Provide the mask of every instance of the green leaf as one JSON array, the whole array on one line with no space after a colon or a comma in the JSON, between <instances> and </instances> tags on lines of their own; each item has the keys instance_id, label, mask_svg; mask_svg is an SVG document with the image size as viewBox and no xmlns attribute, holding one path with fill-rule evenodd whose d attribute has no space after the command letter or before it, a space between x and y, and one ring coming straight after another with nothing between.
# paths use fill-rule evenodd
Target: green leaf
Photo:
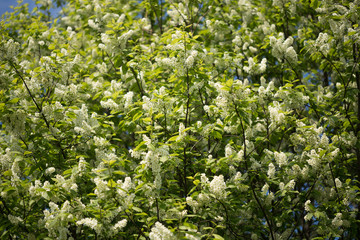
<instances>
[{"instance_id":1,"label":"green leaf","mask_svg":"<svg viewBox=\"0 0 360 240\"><path fill-rule=\"evenodd\" d=\"M13 104L18 102L20 99L18 98L14 98L9 101L7 102Z\"/></svg>"},{"instance_id":2,"label":"green leaf","mask_svg":"<svg viewBox=\"0 0 360 240\"><path fill-rule=\"evenodd\" d=\"M214 131L210 134L217 139L222 139L222 134L217 131Z\"/></svg>"},{"instance_id":3,"label":"green leaf","mask_svg":"<svg viewBox=\"0 0 360 240\"><path fill-rule=\"evenodd\" d=\"M311 0L310 7L314 9L317 9L319 6L319 1L317 0Z\"/></svg>"},{"instance_id":4,"label":"green leaf","mask_svg":"<svg viewBox=\"0 0 360 240\"><path fill-rule=\"evenodd\" d=\"M98 92L93 96L92 100L95 100L101 96L102 92L100 92L102 91Z\"/></svg>"},{"instance_id":5,"label":"green leaf","mask_svg":"<svg viewBox=\"0 0 360 240\"><path fill-rule=\"evenodd\" d=\"M51 50L55 49L56 45L57 44L51 43L48 47L49 50Z\"/></svg>"},{"instance_id":6,"label":"green leaf","mask_svg":"<svg viewBox=\"0 0 360 240\"><path fill-rule=\"evenodd\" d=\"M112 188L115 187L116 187L117 184L116 183L113 179L112 179L108 180L108 181L107 185Z\"/></svg>"},{"instance_id":7,"label":"green leaf","mask_svg":"<svg viewBox=\"0 0 360 240\"><path fill-rule=\"evenodd\" d=\"M215 234L213 234L214 239L217 240L224 240L224 238L219 235Z\"/></svg>"},{"instance_id":8,"label":"green leaf","mask_svg":"<svg viewBox=\"0 0 360 240\"><path fill-rule=\"evenodd\" d=\"M175 135L177 136L174 136L168 139L168 142L172 142L177 141L177 140L179 136L180 135Z\"/></svg>"},{"instance_id":9,"label":"green leaf","mask_svg":"<svg viewBox=\"0 0 360 240\"><path fill-rule=\"evenodd\" d=\"M143 114L142 112L139 112L135 114L132 119L134 121L138 120Z\"/></svg>"},{"instance_id":10,"label":"green leaf","mask_svg":"<svg viewBox=\"0 0 360 240\"><path fill-rule=\"evenodd\" d=\"M137 216L144 217L148 216L148 214L144 212L140 212L142 213L136 213L133 215Z\"/></svg>"},{"instance_id":11,"label":"green leaf","mask_svg":"<svg viewBox=\"0 0 360 240\"><path fill-rule=\"evenodd\" d=\"M145 141L142 141L141 143L137 145L135 149L132 151L138 151L145 143Z\"/></svg>"},{"instance_id":12,"label":"green leaf","mask_svg":"<svg viewBox=\"0 0 360 240\"><path fill-rule=\"evenodd\" d=\"M114 171L113 174L120 175L126 175L126 173L122 171Z\"/></svg>"},{"instance_id":13,"label":"green leaf","mask_svg":"<svg viewBox=\"0 0 360 240\"><path fill-rule=\"evenodd\" d=\"M196 225L193 224L188 222L185 222L182 224L190 229L198 230L196 229L198 229Z\"/></svg>"},{"instance_id":14,"label":"green leaf","mask_svg":"<svg viewBox=\"0 0 360 240\"><path fill-rule=\"evenodd\" d=\"M141 119L145 122L152 122L152 119L149 117Z\"/></svg>"},{"instance_id":15,"label":"green leaf","mask_svg":"<svg viewBox=\"0 0 360 240\"><path fill-rule=\"evenodd\" d=\"M226 81L226 85L229 87L231 87L233 85L233 81L234 80L230 79Z\"/></svg>"},{"instance_id":16,"label":"green leaf","mask_svg":"<svg viewBox=\"0 0 360 240\"><path fill-rule=\"evenodd\" d=\"M115 165L113 164L117 162L118 161L113 159L108 162L109 166Z\"/></svg>"},{"instance_id":17,"label":"green leaf","mask_svg":"<svg viewBox=\"0 0 360 240\"><path fill-rule=\"evenodd\" d=\"M143 212L142 209L141 209L137 207L133 206L132 209L137 212Z\"/></svg>"},{"instance_id":18,"label":"green leaf","mask_svg":"<svg viewBox=\"0 0 360 240\"><path fill-rule=\"evenodd\" d=\"M105 32L107 35L111 35L115 33L113 30L108 30Z\"/></svg>"}]
</instances>

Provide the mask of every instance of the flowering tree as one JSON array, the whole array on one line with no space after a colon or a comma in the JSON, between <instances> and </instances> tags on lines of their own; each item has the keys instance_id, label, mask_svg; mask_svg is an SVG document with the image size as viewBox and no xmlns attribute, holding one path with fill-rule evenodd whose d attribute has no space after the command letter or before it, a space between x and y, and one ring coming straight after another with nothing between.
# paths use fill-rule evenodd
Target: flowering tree
<instances>
[{"instance_id":1,"label":"flowering tree","mask_svg":"<svg viewBox=\"0 0 360 240\"><path fill-rule=\"evenodd\" d=\"M4 14L0 29L0 122L0 233L2 239L294 239L355 239L360 233L359 195L360 155L360 27L360 1L274 0L168 0L59 0L55 1L37 0L37 7L30 12L26 5L19 4L12 13ZM49 13L52 6L61 6L62 10L56 18Z\"/></svg>"}]
</instances>

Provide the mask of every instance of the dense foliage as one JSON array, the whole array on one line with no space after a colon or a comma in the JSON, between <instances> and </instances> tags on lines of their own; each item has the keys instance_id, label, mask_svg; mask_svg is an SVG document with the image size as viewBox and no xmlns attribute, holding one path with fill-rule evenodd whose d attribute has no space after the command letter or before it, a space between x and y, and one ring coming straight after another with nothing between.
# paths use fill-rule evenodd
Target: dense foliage
<instances>
[{"instance_id":1,"label":"dense foliage","mask_svg":"<svg viewBox=\"0 0 360 240\"><path fill-rule=\"evenodd\" d=\"M355 239L360 233L359 195L360 153L360 70L360 1L338 0L183 0L56 0L37 0L37 8L31 11L21 3L10 13L3 15L0 28L0 194L0 234L2 239L272 239ZM62 7L59 16L52 16L50 9L56 6Z\"/></svg>"}]
</instances>

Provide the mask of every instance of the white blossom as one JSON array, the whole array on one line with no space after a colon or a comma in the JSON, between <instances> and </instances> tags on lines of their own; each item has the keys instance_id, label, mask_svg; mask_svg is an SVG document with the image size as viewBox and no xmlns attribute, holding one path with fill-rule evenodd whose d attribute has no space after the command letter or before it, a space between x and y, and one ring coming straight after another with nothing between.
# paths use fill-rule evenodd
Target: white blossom
<instances>
[{"instance_id":1,"label":"white blossom","mask_svg":"<svg viewBox=\"0 0 360 240\"><path fill-rule=\"evenodd\" d=\"M92 19L89 19L88 21L88 25L92 28L96 30L99 30L99 24L98 23L94 23L96 22Z\"/></svg>"},{"instance_id":2,"label":"white blossom","mask_svg":"<svg viewBox=\"0 0 360 240\"><path fill-rule=\"evenodd\" d=\"M230 157L233 153L234 152L231 146L232 145L227 144L225 148L225 157Z\"/></svg>"},{"instance_id":3,"label":"white blossom","mask_svg":"<svg viewBox=\"0 0 360 240\"><path fill-rule=\"evenodd\" d=\"M102 181L99 177L95 177L97 178L94 178L94 183L96 184L96 188L94 192L100 199L105 199L106 195L106 191L107 193L109 190L108 185L107 187L107 182L103 180Z\"/></svg>"},{"instance_id":4,"label":"white blossom","mask_svg":"<svg viewBox=\"0 0 360 240\"><path fill-rule=\"evenodd\" d=\"M125 101L124 108L128 108L132 103L133 98L134 94L132 91L128 91L130 92L127 92L124 96Z\"/></svg>"},{"instance_id":5,"label":"white blossom","mask_svg":"<svg viewBox=\"0 0 360 240\"><path fill-rule=\"evenodd\" d=\"M280 33L278 39L273 36L270 37L270 44L272 48L272 52L273 56L277 58L281 62L284 58L292 64L295 64L297 61L297 54L293 47L290 45L292 45L294 40L291 36L289 37L284 41L284 34Z\"/></svg>"},{"instance_id":6,"label":"white blossom","mask_svg":"<svg viewBox=\"0 0 360 240\"><path fill-rule=\"evenodd\" d=\"M209 182L208 178L207 178L205 173L201 173L200 177L201 181L202 184L205 185L209 184Z\"/></svg>"},{"instance_id":7,"label":"white blossom","mask_svg":"<svg viewBox=\"0 0 360 240\"><path fill-rule=\"evenodd\" d=\"M335 178L335 183L337 188L341 188L342 186L342 182L337 178Z\"/></svg>"},{"instance_id":8,"label":"white blossom","mask_svg":"<svg viewBox=\"0 0 360 240\"><path fill-rule=\"evenodd\" d=\"M311 201L309 200L308 199L305 203L305 211L310 212L311 210L310 205L311 207Z\"/></svg>"},{"instance_id":9,"label":"white blossom","mask_svg":"<svg viewBox=\"0 0 360 240\"><path fill-rule=\"evenodd\" d=\"M332 221L332 225L335 227L341 227L343 225L342 214L343 213L337 213L335 217Z\"/></svg>"},{"instance_id":10,"label":"white blossom","mask_svg":"<svg viewBox=\"0 0 360 240\"><path fill-rule=\"evenodd\" d=\"M274 124L280 124L284 122L285 118L285 117L284 113L280 112L281 110L280 104L278 102L274 101L273 104L275 106L270 106L268 107L270 114L270 118Z\"/></svg>"},{"instance_id":11,"label":"white blossom","mask_svg":"<svg viewBox=\"0 0 360 240\"><path fill-rule=\"evenodd\" d=\"M315 45L319 50L321 52L326 55L329 51L330 50L330 46L328 42L329 41L329 37L327 33L321 33L323 32L319 33L318 38L316 40Z\"/></svg>"},{"instance_id":12,"label":"white blossom","mask_svg":"<svg viewBox=\"0 0 360 240\"><path fill-rule=\"evenodd\" d=\"M23 219L20 217L11 215L10 213L8 216L9 221L13 224L16 225L17 225L22 222L23 222Z\"/></svg>"},{"instance_id":13,"label":"white blossom","mask_svg":"<svg viewBox=\"0 0 360 240\"><path fill-rule=\"evenodd\" d=\"M250 74L261 74L265 72L266 68L267 59L265 58L262 59L260 64L257 64L251 56L248 60L248 66L246 66L244 67L244 71Z\"/></svg>"},{"instance_id":14,"label":"white blossom","mask_svg":"<svg viewBox=\"0 0 360 240\"><path fill-rule=\"evenodd\" d=\"M77 225L84 225L88 227L97 231L98 232L99 228L98 230L99 225L98 227L98 221L96 219L92 218L85 218L83 219L82 219L76 222Z\"/></svg>"},{"instance_id":15,"label":"white blossom","mask_svg":"<svg viewBox=\"0 0 360 240\"><path fill-rule=\"evenodd\" d=\"M226 198L226 182L225 184L223 175L218 175L220 176L214 176L213 180L210 183L210 189L211 193L213 193L217 198L222 199Z\"/></svg>"},{"instance_id":16,"label":"white blossom","mask_svg":"<svg viewBox=\"0 0 360 240\"><path fill-rule=\"evenodd\" d=\"M269 178L273 178L275 175L275 167L273 163L270 163L268 167L268 169L267 174Z\"/></svg>"},{"instance_id":17,"label":"white blossom","mask_svg":"<svg viewBox=\"0 0 360 240\"><path fill-rule=\"evenodd\" d=\"M178 141L180 141L185 138L187 134L186 135L185 129L185 125L182 123L179 124L179 129L178 133L179 131L179 136L177 140Z\"/></svg>"},{"instance_id":18,"label":"white blossom","mask_svg":"<svg viewBox=\"0 0 360 240\"><path fill-rule=\"evenodd\" d=\"M153 226L149 235L149 238L152 240L173 240L174 238L174 236L172 232L159 222L156 222L154 228Z\"/></svg>"},{"instance_id":19,"label":"white blossom","mask_svg":"<svg viewBox=\"0 0 360 240\"><path fill-rule=\"evenodd\" d=\"M315 167L315 169L319 167L320 163L321 160L319 156L313 148L310 153L309 155L308 153L309 159L307 161L309 165L311 165L314 169Z\"/></svg>"},{"instance_id":20,"label":"white blossom","mask_svg":"<svg viewBox=\"0 0 360 240\"><path fill-rule=\"evenodd\" d=\"M18 42L14 42L14 40L13 39L9 39L5 45L3 46L5 47L0 48L0 60L11 60L18 54L19 46L20 46Z\"/></svg>"},{"instance_id":21,"label":"white blossom","mask_svg":"<svg viewBox=\"0 0 360 240\"><path fill-rule=\"evenodd\" d=\"M269 189L269 185L266 183L265 183L261 190L262 194L265 195L267 194Z\"/></svg>"},{"instance_id":22,"label":"white blossom","mask_svg":"<svg viewBox=\"0 0 360 240\"><path fill-rule=\"evenodd\" d=\"M151 138L150 138L146 135L144 133L143 137L143 141L144 141L146 146L150 147L150 146L152 142Z\"/></svg>"},{"instance_id":23,"label":"white blossom","mask_svg":"<svg viewBox=\"0 0 360 240\"><path fill-rule=\"evenodd\" d=\"M289 190L293 190L295 186L296 182L295 184L295 180L291 179L293 180L290 180L288 184L286 186Z\"/></svg>"},{"instance_id":24,"label":"white blossom","mask_svg":"<svg viewBox=\"0 0 360 240\"><path fill-rule=\"evenodd\" d=\"M287 164L287 157L285 153L282 152L278 153L280 152L275 152L274 155L276 161L279 166L280 167L281 167Z\"/></svg>"},{"instance_id":25,"label":"white blossom","mask_svg":"<svg viewBox=\"0 0 360 240\"><path fill-rule=\"evenodd\" d=\"M125 226L126 228L127 223L127 219L124 219L119 221L113 226L113 230L117 231L116 232L123 229Z\"/></svg>"},{"instance_id":26,"label":"white blossom","mask_svg":"<svg viewBox=\"0 0 360 240\"><path fill-rule=\"evenodd\" d=\"M53 167L49 167L51 168L47 168L45 171L46 174L49 175L50 175L55 172L55 168Z\"/></svg>"}]
</instances>

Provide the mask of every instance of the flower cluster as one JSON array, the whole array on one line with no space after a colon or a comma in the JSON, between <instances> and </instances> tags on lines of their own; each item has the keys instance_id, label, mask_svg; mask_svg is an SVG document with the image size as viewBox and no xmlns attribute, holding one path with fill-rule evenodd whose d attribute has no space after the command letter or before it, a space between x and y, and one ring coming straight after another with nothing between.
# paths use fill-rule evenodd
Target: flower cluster
<instances>
[{"instance_id":1,"label":"flower cluster","mask_svg":"<svg viewBox=\"0 0 360 240\"><path fill-rule=\"evenodd\" d=\"M227 194L225 190L226 190L226 182L225 184L223 175L219 175L221 176L214 176L213 180L210 183L210 192L216 196L216 198L221 199L219 200L225 199Z\"/></svg>"},{"instance_id":2,"label":"flower cluster","mask_svg":"<svg viewBox=\"0 0 360 240\"><path fill-rule=\"evenodd\" d=\"M265 58L262 59L260 63L261 64L257 64L251 56L248 60L248 66L246 66L243 68L245 72L246 72L251 75L261 74L265 72L266 71L266 67L267 59Z\"/></svg>"},{"instance_id":3,"label":"flower cluster","mask_svg":"<svg viewBox=\"0 0 360 240\"><path fill-rule=\"evenodd\" d=\"M163 240L170 240L174 239L174 236L172 232L167 228L159 222L156 222L154 228L153 226L149 235L149 238L152 240L162 239Z\"/></svg>"},{"instance_id":4,"label":"flower cluster","mask_svg":"<svg viewBox=\"0 0 360 240\"><path fill-rule=\"evenodd\" d=\"M18 53L20 45L18 42L14 42L14 40L13 39L9 39L6 43L2 43L0 46L0 60L8 60L13 61L16 56Z\"/></svg>"},{"instance_id":5,"label":"flower cluster","mask_svg":"<svg viewBox=\"0 0 360 240\"><path fill-rule=\"evenodd\" d=\"M272 48L272 52L273 56L277 58L279 61L283 61L285 59L291 63L292 64L296 64L298 59L297 54L293 47L292 48L293 41L294 41L292 37L288 37L285 41L284 39L284 35L283 33L279 33L279 38L272 36L268 39L270 39L270 44Z\"/></svg>"}]
</instances>

